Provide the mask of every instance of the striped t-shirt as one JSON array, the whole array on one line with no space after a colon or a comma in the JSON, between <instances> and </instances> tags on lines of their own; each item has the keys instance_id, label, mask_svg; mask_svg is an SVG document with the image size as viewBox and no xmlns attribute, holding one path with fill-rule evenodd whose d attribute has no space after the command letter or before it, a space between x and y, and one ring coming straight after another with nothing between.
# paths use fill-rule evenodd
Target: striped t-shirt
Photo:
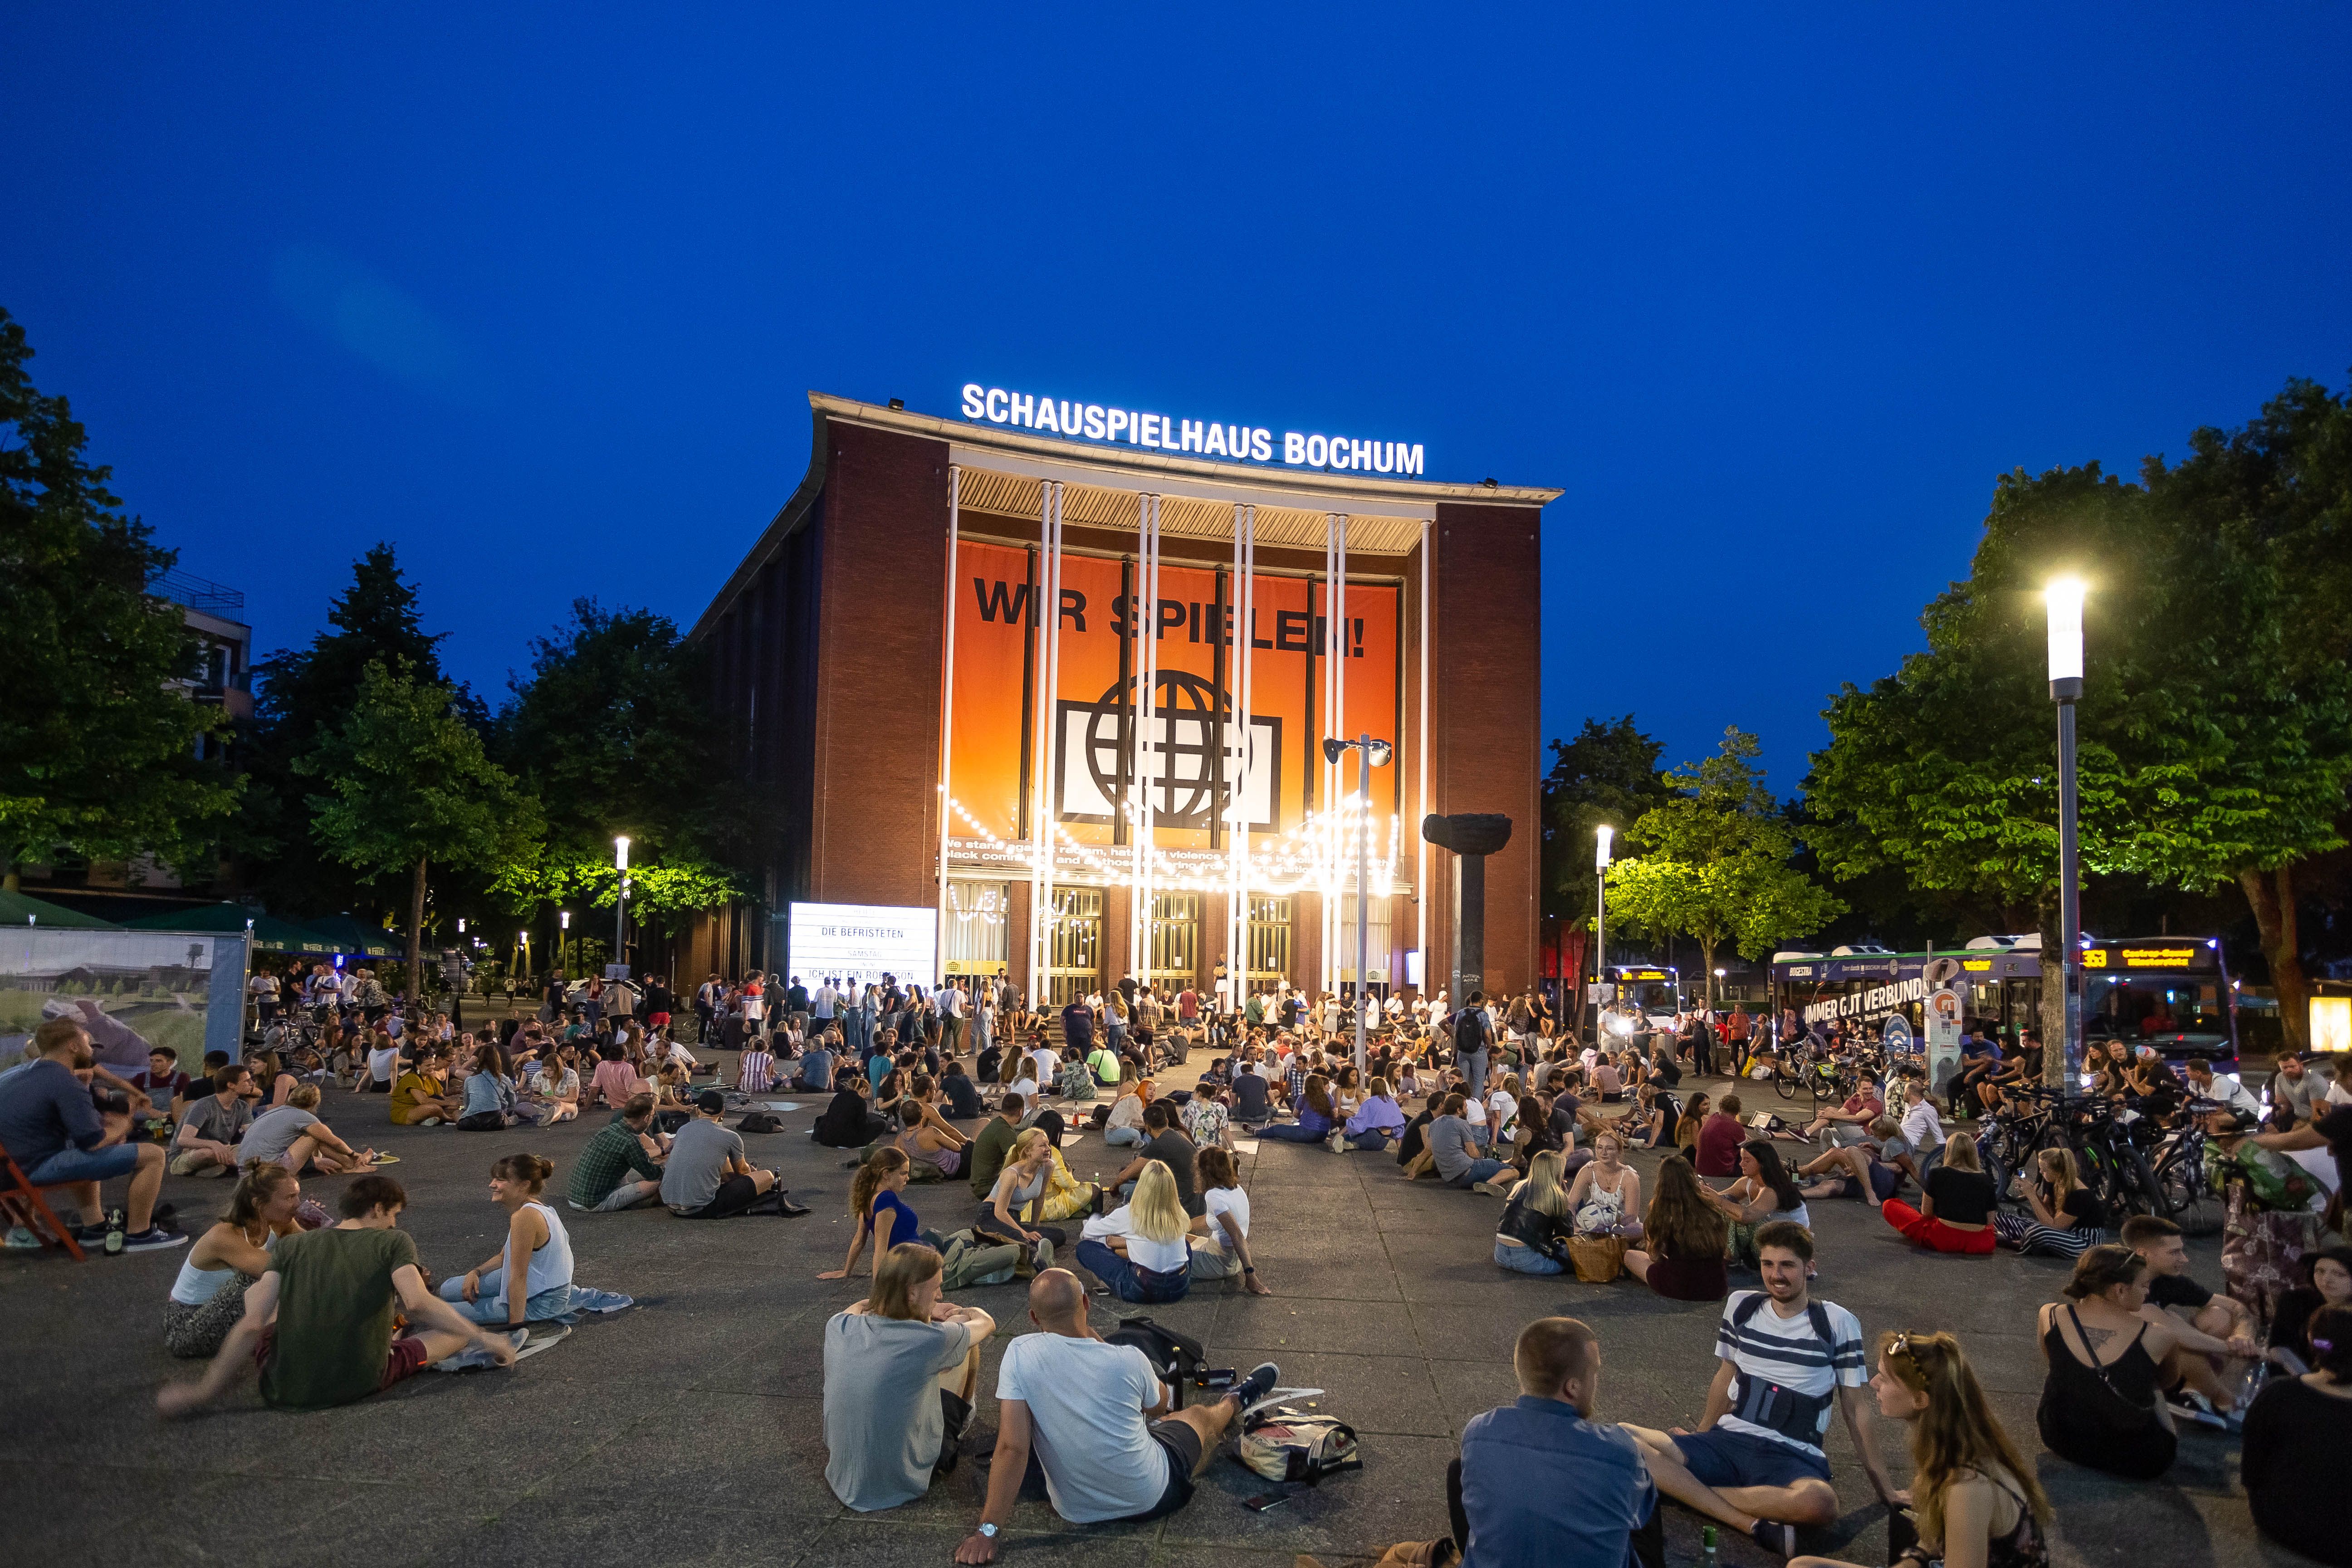
<instances>
[{"instance_id":1,"label":"striped t-shirt","mask_svg":"<svg viewBox=\"0 0 2352 1568\"><path fill-rule=\"evenodd\" d=\"M1817 1398L1831 1394L1837 1385L1862 1387L1869 1381L1861 1326L1853 1313L1832 1302L1816 1301L1826 1312L1835 1345L1823 1345L1808 1310L1800 1310L1793 1318L1782 1318L1768 1297L1741 1324L1734 1322L1743 1303L1763 1293L1745 1289L1731 1293L1719 1323L1717 1355L1733 1363L1742 1378L1759 1377L1795 1393ZM1813 1444L1804 1444L1767 1427L1727 1414L1719 1419L1717 1428L1764 1437L1818 1454L1820 1436L1827 1431L1832 1406L1824 1405ZM1742 1397L1736 1384L1732 1407L1738 1409Z\"/></svg>"}]
</instances>

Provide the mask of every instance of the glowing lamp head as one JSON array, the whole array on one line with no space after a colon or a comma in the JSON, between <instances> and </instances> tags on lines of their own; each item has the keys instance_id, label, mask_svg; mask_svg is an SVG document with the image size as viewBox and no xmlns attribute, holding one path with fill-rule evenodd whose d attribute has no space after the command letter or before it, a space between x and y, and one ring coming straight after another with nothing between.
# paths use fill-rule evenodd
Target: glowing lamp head
<instances>
[{"instance_id":1,"label":"glowing lamp head","mask_svg":"<svg viewBox=\"0 0 2352 1568\"><path fill-rule=\"evenodd\" d=\"M2048 647L2048 674L2050 681L2080 680L2084 678L2083 610L2086 587L2079 578L2064 577L2053 580L2045 588Z\"/></svg>"},{"instance_id":2,"label":"glowing lamp head","mask_svg":"<svg viewBox=\"0 0 2352 1568\"><path fill-rule=\"evenodd\" d=\"M630 837L625 836L617 836L614 840L615 846L615 865L617 869L627 870L629 864Z\"/></svg>"},{"instance_id":3,"label":"glowing lamp head","mask_svg":"<svg viewBox=\"0 0 2352 1568\"><path fill-rule=\"evenodd\" d=\"M1595 863L1596 870L1604 870L1612 864L1612 845L1614 832L1613 826L1603 825L1596 827L1596 846Z\"/></svg>"}]
</instances>

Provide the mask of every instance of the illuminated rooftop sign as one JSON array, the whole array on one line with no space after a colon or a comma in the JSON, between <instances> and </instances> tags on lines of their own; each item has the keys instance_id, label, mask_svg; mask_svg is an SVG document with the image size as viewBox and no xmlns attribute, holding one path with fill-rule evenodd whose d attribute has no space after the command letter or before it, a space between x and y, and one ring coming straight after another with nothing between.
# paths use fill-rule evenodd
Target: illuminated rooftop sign
<instances>
[{"instance_id":1,"label":"illuminated rooftop sign","mask_svg":"<svg viewBox=\"0 0 2352 1568\"><path fill-rule=\"evenodd\" d=\"M1129 444L1166 452L1239 462L1276 463L1275 433L1266 427L1176 418L1160 414L1066 400L968 383L961 388L962 415L966 419L1087 440ZM1279 439L1280 465L1402 477L1423 477L1426 466L1423 444L1358 439L1344 436L1286 431Z\"/></svg>"}]
</instances>

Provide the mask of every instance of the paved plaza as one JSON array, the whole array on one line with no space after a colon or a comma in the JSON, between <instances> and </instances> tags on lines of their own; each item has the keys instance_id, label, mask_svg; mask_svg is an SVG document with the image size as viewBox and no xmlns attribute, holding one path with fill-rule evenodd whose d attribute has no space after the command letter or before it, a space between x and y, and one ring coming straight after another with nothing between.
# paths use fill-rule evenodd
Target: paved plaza
<instances>
[{"instance_id":1,"label":"paved plaza","mask_svg":"<svg viewBox=\"0 0 2352 1568\"><path fill-rule=\"evenodd\" d=\"M779 1135L746 1137L753 1160L780 1166L811 1216L685 1223L658 1211L567 1217L583 1284L634 1294L641 1304L509 1371L417 1377L387 1395L332 1412L292 1415L265 1409L250 1384L217 1415L166 1425L152 1408L158 1384L195 1371L162 1349L163 1304L181 1252L69 1263L56 1254L0 1260L0 1307L12 1349L0 1365L0 1480L10 1563L50 1568L79 1563L398 1564L944 1563L978 1516L971 1464L913 1505L863 1517L838 1505L823 1480L821 1327L863 1290L814 1276L839 1263L849 1236L843 1156L804 1136L818 1106L805 1101ZM1326 1406L1361 1433L1363 1466L1264 1514L1242 1507L1270 1485L1222 1455L1181 1512L1145 1527L1070 1527L1027 1501L1008 1533L1008 1563L1288 1567L1298 1552L1334 1565L1445 1531L1444 1473L1468 1418L1515 1395L1508 1352L1522 1323L1550 1313L1584 1318L1602 1337L1602 1413L1661 1427L1693 1421L1703 1405L1717 1309L1662 1300L1629 1279L1607 1288L1504 1274L1489 1258L1498 1201L1403 1180L1391 1158L1271 1142L1244 1146L1255 1253L1276 1295L1259 1300L1209 1285L1152 1315L1202 1338L1217 1365L1278 1362L1285 1384L1327 1388ZM1958 1331L2056 1504L2055 1561L2164 1567L2294 1560L2253 1532L2228 1440L2189 1434L2168 1478L2130 1486L2041 1454L2032 1418L2042 1379L2031 1323L2065 1273L2055 1260L1916 1255L1860 1203L1815 1204L1822 1295L1856 1311L1869 1334L1896 1327ZM503 1227L485 1185L495 1156L530 1149L556 1161L555 1194L603 1112L560 1129L490 1136L380 1125L383 1102L331 1093L322 1111L340 1132L398 1153L411 1203L404 1222L436 1274L462 1270L495 1248ZM1840 1424L1829 1444L1845 1513L1808 1548L1868 1563L1885 1560L1883 1520ZM192 1232L225 1205L229 1183L172 1179L165 1190ZM962 1183L908 1191L925 1223L951 1229L975 1208ZM1023 1284L965 1292L1005 1324L1025 1323ZM1081 1180L1122 1160L1089 1132L1065 1152ZM1697 1561L1696 1521L1668 1506L1668 1561ZM2218 1284L2218 1243L2193 1246L2198 1275ZM1907 1478L1900 1428L1882 1428L1896 1475ZM1745 1541L1725 1542L1728 1562L1769 1561ZM992 1390L1003 1334L986 1348L982 1390ZM307 1184L331 1205L341 1179Z\"/></svg>"}]
</instances>

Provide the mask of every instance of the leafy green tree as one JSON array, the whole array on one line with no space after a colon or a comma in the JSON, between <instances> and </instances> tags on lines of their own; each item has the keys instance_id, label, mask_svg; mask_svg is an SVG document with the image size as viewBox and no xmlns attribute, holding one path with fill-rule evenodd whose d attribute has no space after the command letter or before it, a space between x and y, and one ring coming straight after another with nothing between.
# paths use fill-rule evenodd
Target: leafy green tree
<instances>
[{"instance_id":1,"label":"leafy green tree","mask_svg":"<svg viewBox=\"0 0 2352 1568\"><path fill-rule=\"evenodd\" d=\"M1592 861L1596 827L1606 824L1622 833L1647 812L1665 803L1669 793L1658 765L1664 745L1637 728L1632 714L1613 720L1587 719L1574 740L1551 742L1552 763L1541 784L1542 836L1540 864L1546 911L1581 924L1590 921L1598 896Z\"/></svg>"},{"instance_id":2,"label":"leafy green tree","mask_svg":"<svg viewBox=\"0 0 2352 1568\"><path fill-rule=\"evenodd\" d=\"M478 731L458 712L459 694L449 685L418 679L411 668L375 662L365 668L356 697L340 724L321 730L313 747L295 761L296 773L320 782L326 792L309 795L312 834L325 853L354 868L364 881L404 869L412 875L407 947L408 994L419 995L421 948L430 866L488 868L513 859L543 828L537 804L486 755Z\"/></svg>"},{"instance_id":3,"label":"leafy green tree","mask_svg":"<svg viewBox=\"0 0 2352 1568\"><path fill-rule=\"evenodd\" d=\"M2003 910L2008 930L2040 929L2047 953L2058 952L2055 719L2047 695L2042 584L2070 572L2093 584L2084 616L2089 679L2076 715L2082 868L2195 891L2233 882L2247 895L2281 998L2289 1044L2302 1046L2308 1024L2293 911L2294 867L2345 842L2336 829L2352 771L2352 689L2347 689L2344 632L2327 584L2346 583L2347 424L2342 404L2297 383L2244 432L2200 431L2179 468L2150 459L2138 484L2126 484L2091 466L2000 478L1970 576L1931 602L1922 618L1928 647L1867 689L1845 686L1826 712L1832 742L1812 759L1811 840L1834 875L1850 878L1896 867L1921 889L1956 892ZM2045 1038L2062 1038L2064 997L2055 984L2043 988Z\"/></svg>"},{"instance_id":4,"label":"leafy green tree","mask_svg":"<svg viewBox=\"0 0 2352 1568\"><path fill-rule=\"evenodd\" d=\"M401 570L392 545L379 542L355 562L351 584L332 601L324 628L305 647L282 649L257 664L256 713L240 756L250 784L235 841L256 888L278 907L314 911L351 908L362 879L309 835L308 787L296 763L317 747L321 733L343 724L361 694L370 665L407 671L426 685L443 681L437 647L445 634L428 634L422 628L418 591ZM487 721L478 702L460 692L454 710L479 727Z\"/></svg>"},{"instance_id":5,"label":"leafy green tree","mask_svg":"<svg viewBox=\"0 0 2352 1568\"><path fill-rule=\"evenodd\" d=\"M149 595L146 585L175 560L105 487L111 470L85 460L86 434L64 397L39 394L25 368L33 354L22 327L0 309L0 622L9 629L5 677L0 679L0 868L7 890L18 889L21 865L70 854L95 858L130 858L149 851L186 870L201 867L216 845L215 826L234 809L239 786L208 741L226 736L228 723L220 707L192 700L180 685L195 675L199 644L177 606Z\"/></svg>"},{"instance_id":6,"label":"leafy green tree","mask_svg":"<svg viewBox=\"0 0 2352 1568\"><path fill-rule=\"evenodd\" d=\"M1636 820L1627 836L1630 846L1643 852L1613 863L1607 877L1612 914L1651 934L1684 933L1699 944L1705 971L1712 973L1716 948L1729 941L1748 958L1762 956L1784 939L1809 934L1843 912L1843 904L1790 864L1796 842L1755 761L1760 748L1755 737L1729 727L1714 758L1664 774L1669 797Z\"/></svg>"}]
</instances>

